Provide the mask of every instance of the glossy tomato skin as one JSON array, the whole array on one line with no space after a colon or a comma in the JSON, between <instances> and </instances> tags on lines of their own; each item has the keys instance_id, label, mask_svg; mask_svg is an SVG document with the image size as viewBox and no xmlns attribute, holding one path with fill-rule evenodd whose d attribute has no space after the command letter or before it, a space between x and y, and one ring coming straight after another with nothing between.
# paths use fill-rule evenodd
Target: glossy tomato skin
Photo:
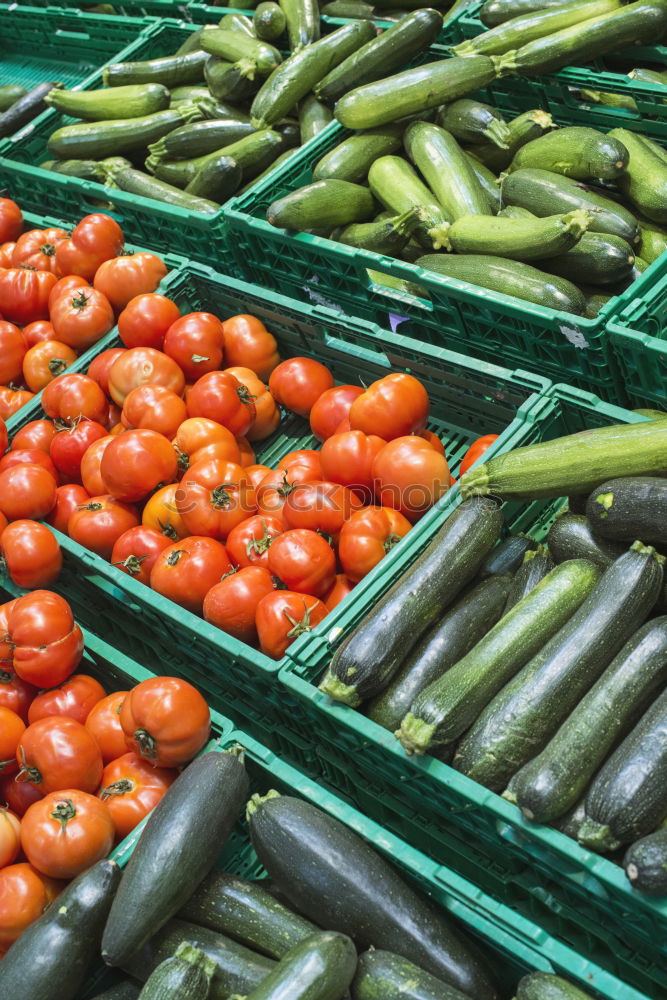
<instances>
[{"instance_id":1,"label":"glossy tomato skin","mask_svg":"<svg viewBox=\"0 0 667 1000\"><path fill-rule=\"evenodd\" d=\"M144 500L155 490L174 481L177 476L177 456L169 440L152 430L134 429L114 438L103 453L100 468L101 475L109 493L121 502L132 503Z\"/></svg>"},{"instance_id":2,"label":"glossy tomato skin","mask_svg":"<svg viewBox=\"0 0 667 1000\"><path fill-rule=\"evenodd\" d=\"M497 440L499 435L495 434L489 434L478 438L470 445L463 458L459 470L459 476L462 476L493 443Z\"/></svg>"},{"instance_id":3,"label":"glossy tomato skin","mask_svg":"<svg viewBox=\"0 0 667 1000\"><path fill-rule=\"evenodd\" d=\"M331 611L348 596L354 588L355 584L344 574L337 574L334 582L332 586L322 599L329 613Z\"/></svg>"},{"instance_id":4,"label":"glossy tomato skin","mask_svg":"<svg viewBox=\"0 0 667 1000\"><path fill-rule=\"evenodd\" d=\"M98 796L107 805L113 821L117 840L124 838L147 816L163 797L179 773L174 769L160 768L154 766L131 751L105 766Z\"/></svg>"},{"instance_id":5,"label":"glossy tomato skin","mask_svg":"<svg viewBox=\"0 0 667 1000\"><path fill-rule=\"evenodd\" d=\"M48 515L55 505L56 497L56 481L52 474L41 465L29 463L15 464L0 473L0 510L9 520L26 519L38 520Z\"/></svg>"},{"instance_id":6,"label":"glossy tomato skin","mask_svg":"<svg viewBox=\"0 0 667 1000\"><path fill-rule=\"evenodd\" d=\"M270 573L279 579L288 590L318 597L326 593L333 583L336 573L336 560L332 548L322 536L308 529L294 529L285 532L276 538L269 550L268 566Z\"/></svg>"},{"instance_id":7,"label":"glossy tomato skin","mask_svg":"<svg viewBox=\"0 0 667 1000\"><path fill-rule=\"evenodd\" d=\"M245 467L246 477L256 491L262 479L272 471L268 466L256 464Z\"/></svg>"},{"instance_id":8,"label":"glossy tomato skin","mask_svg":"<svg viewBox=\"0 0 667 1000\"><path fill-rule=\"evenodd\" d=\"M122 571L145 585L149 585L152 568L160 552L169 546L171 542L164 534L157 530L143 525L138 525L127 530L116 540L109 560Z\"/></svg>"},{"instance_id":9,"label":"glossy tomato skin","mask_svg":"<svg viewBox=\"0 0 667 1000\"><path fill-rule=\"evenodd\" d=\"M106 696L104 689L96 679L86 674L74 674L67 681L55 688L40 693L31 703L28 714L30 726L41 719L55 716L72 718L83 726L94 706Z\"/></svg>"},{"instance_id":10,"label":"glossy tomato skin","mask_svg":"<svg viewBox=\"0 0 667 1000\"><path fill-rule=\"evenodd\" d=\"M429 413L429 402L427 393L421 382L413 376L405 373L393 373L373 382L364 393L354 401L349 413L351 429L360 430L369 435L376 435L388 441L395 438L424 431Z\"/></svg>"},{"instance_id":11,"label":"glossy tomato skin","mask_svg":"<svg viewBox=\"0 0 667 1000\"><path fill-rule=\"evenodd\" d=\"M46 271L56 274L56 251L58 244L67 238L65 230L56 227L45 229L32 229L22 234L17 240L12 256L12 264L15 268L21 266L31 268L37 271Z\"/></svg>"},{"instance_id":12,"label":"glossy tomato skin","mask_svg":"<svg viewBox=\"0 0 667 1000\"><path fill-rule=\"evenodd\" d=\"M127 428L146 428L162 434L168 438L173 438L182 422L186 419L187 413L185 401L173 391L163 386L155 385L145 385L134 388L126 397L122 409L121 421Z\"/></svg>"},{"instance_id":13,"label":"glossy tomato skin","mask_svg":"<svg viewBox=\"0 0 667 1000\"><path fill-rule=\"evenodd\" d=\"M443 455L446 455L444 445L440 438L433 432L429 430L425 430L421 432L420 436L425 440L437 451Z\"/></svg>"},{"instance_id":14,"label":"glossy tomato skin","mask_svg":"<svg viewBox=\"0 0 667 1000\"><path fill-rule=\"evenodd\" d=\"M93 288L85 287L58 296L50 312L51 320L57 340L81 352L94 344L113 328L115 321L113 310L107 298L100 292Z\"/></svg>"},{"instance_id":15,"label":"glossy tomato skin","mask_svg":"<svg viewBox=\"0 0 667 1000\"><path fill-rule=\"evenodd\" d=\"M170 326L165 336L162 350L176 362L184 373L188 382L195 382L201 375L221 369L224 355L224 340L223 325L220 320L211 313L201 312L184 314Z\"/></svg>"},{"instance_id":16,"label":"glossy tomato skin","mask_svg":"<svg viewBox=\"0 0 667 1000\"><path fill-rule=\"evenodd\" d=\"M27 348L32 347L39 343L47 341L55 341L55 334L52 323L46 320L42 320L26 325L22 331L23 339Z\"/></svg>"},{"instance_id":17,"label":"glossy tomato skin","mask_svg":"<svg viewBox=\"0 0 667 1000\"><path fill-rule=\"evenodd\" d=\"M287 647L301 635L311 630L325 618L328 609L318 598L300 593L279 590L262 598L257 607L256 622L261 651L273 659L281 659L284 655Z\"/></svg>"},{"instance_id":18,"label":"glossy tomato skin","mask_svg":"<svg viewBox=\"0 0 667 1000\"><path fill-rule=\"evenodd\" d=\"M261 599L275 589L273 578L267 568L259 566L247 566L228 576L213 587L206 595L203 606L203 614L205 619L241 641L255 646L258 640L255 622L257 607Z\"/></svg>"},{"instance_id":19,"label":"glossy tomato skin","mask_svg":"<svg viewBox=\"0 0 667 1000\"><path fill-rule=\"evenodd\" d=\"M270 373L269 388L274 399L281 405L307 419L313 406L323 393L334 386L333 374L321 363L309 358L295 357L282 362Z\"/></svg>"},{"instance_id":20,"label":"glossy tomato skin","mask_svg":"<svg viewBox=\"0 0 667 1000\"><path fill-rule=\"evenodd\" d=\"M6 805L14 814L20 817L24 815L29 806L43 797L42 793L35 787L27 783L16 781L14 774L0 776L0 805Z\"/></svg>"},{"instance_id":21,"label":"glossy tomato skin","mask_svg":"<svg viewBox=\"0 0 667 1000\"><path fill-rule=\"evenodd\" d=\"M23 364L26 353L26 345L19 327L10 322L0 320L0 383L5 384L20 382L23 374Z\"/></svg>"},{"instance_id":22,"label":"glossy tomato skin","mask_svg":"<svg viewBox=\"0 0 667 1000\"><path fill-rule=\"evenodd\" d=\"M58 279L50 291L48 304L50 312L56 301L62 294L70 294L74 289L90 287L89 282L83 277L76 275L68 275Z\"/></svg>"},{"instance_id":23,"label":"glossy tomato skin","mask_svg":"<svg viewBox=\"0 0 667 1000\"><path fill-rule=\"evenodd\" d=\"M140 523L138 512L134 506L119 501L107 494L90 498L72 513L68 522L67 534L75 541L106 559L110 559L115 544L122 534Z\"/></svg>"},{"instance_id":24,"label":"glossy tomato skin","mask_svg":"<svg viewBox=\"0 0 667 1000\"><path fill-rule=\"evenodd\" d=\"M306 528L330 537L336 542L343 526L355 510L361 508L362 502L354 492L337 483L322 481L298 485L287 498L282 513L282 520L286 529Z\"/></svg>"},{"instance_id":25,"label":"glossy tomato skin","mask_svg":"<svg viewBox=\"0 0 667 1000\"><path fill-rule=\"evenodd\" d=\"M18 430L13 439L10 446L10 450L36 449L48 453L50 449L50 443L56 432L53 422L47 419L40 419L30 422Z\"/></svg>"},{"instance_id":26,"label":"glossy tomato skin","mask_svg":"<svg viewBox=\"0 0 667 1000\"><path fill-rule=\"evenodd\" d=\"M251 369L263 381L267 380L280 361L277 342L261 321L255 317L247 314L239 314L224 321L223 326L226 363L231 366L243 365Z\"/></svg>"},{"instance_id":27,"label":"glossy tomato skin","mask_svg":"<svg viewBox=\"0 0 667 1000\"><path fill-rule=\"evenodd\" d=\"M16 755L20 768L20 780L25 780L39 788L45 795L66 788L78 788L83 791L94 792L98 787L103 768L100 750L95 740L86 727L72 718L52 716L42 718L28 726L19 742Z\"/></svg>"},{"instance_id":28,"label":"glossy tomato skin","mask_svg":"<svg viewBox=\"0 0 667 1000\"><path fill-rule=\"evenodd\" d=\"M241 452L237 441L229 431L230 437L229 441L220 440L213 442L198 449L189 456L179 451L179 467L183 467L184 473L183 478L186 478L186 470L210 459L218 459L236 464L241 468Z\"/></svg>"},{"instance_id":29,"label":"glossy tomato skin","mask_svg":"<svg viewBox=\"0 0 667 1000\"><path fill-rule=\"evenodd\" d=\"M17 863L0 870L0 955L4 953L29 925L39 918L47 907L62 890L63 884L45 876L28 863Z\"/></svg>"},{"instance_id":30,"label":"glossy tomato skin","mask_svg":"<svg viewBox=\"0 0 667 1000\"><path fill-rule=\"evenodd\" d=\"M0 550L10 577L15 584L24 589L31 589L50 586L59 576L62 566L62 555L59 543L49 528L39 522L24 519L14 521L5 528L0 536Z\"/></svg>"},{"instance_id":31,"label":"glossy tomato skin","mask_svg":"<svg viewBox=\"0 0 667 1000\"><path fill-rule=\"evenodd\" d=\"M45 469L55 478L57 477L57 470L50 456L44 452L38 449L18 449L11 450L0 459L0 473L15 465L22 464L32 464L41 466Z\"/></svg>"},{"instance_id":32,"label":"glossy tomato skin","mask_svg":"<svg viewBox=\"0 0 667 1000\"><path fill-rule=\"evenodd\" d=\"M120 724L120 708L129 691L118 691L104 697L93 706L86 719L85 726L97 742L105 765L126 753L125 735Z\"/></svg>"},{"instance_id":33,"label":"glossy tomato skin","mask_svg":"<svg viewBox=\"0 0 667 1000\"><path fill-rule=\"evenodd\" d=\"M4 808L0 808L0 870L13 863L19 855L21 845L20 842L20 820L17 815Z\"/></svg>"},{"instance_id":34,"label":"glossy tomato skin","mask_svg":"<svg viewBox=\"0 0 667 1000\"><path fill-rule=\"evenodd\" d=\"M54 338L40 341L29 348L23 359L22 368L24 381L30 390L36 393L40 391L56 377L64 372L76 359L76 352L70 347Z\"/></svg>"},{"instance_id":35,"label":"glossy tomato skin","mask_svg":"<svg viewBox=\"0 0 667 1000\"><path fill-rule=\"evenodd\" d=\"M83 653L83 637L79 626L74 623L70 608L66 601L51 591L38 590L25 595L14 602L8 616L8 630L13 642L13 668L22 679L42 689L52 687L66 680L76 669Z\"/></svg>"},{"instance_id":36,"label":"glossy tomato skin","mask_svg":"<svg viewBox=\"0 0 667 1000\"><path fill-rule=\"evenodd\" d=\"M252 465L256 463L256 457L255 452L248 438L244 436L237 437L237 441L241 454L241 463L244 468Z\"/></svg>"},{"instance_id":37,"label":"glossy tomato skin","mask_svg":"<svg viewBox=\"0 0 667 1000\"><path fill-rule=\"evenodd\" d=\"M12 267L12 255L16 244L10 240L6 242L0 243L0 268L6 269Z\"/></svg>"},{"instance_id":38,"label":"glossy tomato skin","mask_svg":"<svg viewBox=\"0 0 667 1000\"><path fill-rule=\"evenodd\" d=\"M240 452L236 439L231 431L218 422L202 417L189 417L180 424L175 436L175 444L179 451L190 458L190 464L194 464L196 460L195 456L204 448L214 445L223 444L229 451L229 455L225 455L229 460L240 464Z\"/></svg>"},{"instance_id":39,"label":"glossy tomato skin","mask_svg":"<svg viewBox=\"0 0 667 1000\"><path fill-rule=\"evenodd\" d=\"M250 368L240 366L225 369L231 374L245 387L252 398L255 406L255 419L247 434L248 442L263 440L276 431L280 423L280 411L267 387L255 374Z\"/></svg>"},{"instance_id":40,"label":"glossy tomato skin","mask_svg":"<svg viewBox=\"0 0 667 1000\"><path fill-rule=\"evenodd\" d=\"M310 423L312 432L319 440L323 442L334 434L341 421L348 416L353 401L364 392L363 388L351 385L339 385L326 390L316 401L310 411Z\"/></svg>"},{"instance_id":41,"label":"glossy tomato skin","mask_svg":"<svg viewBox=\"0 0 667 1000\"><path fill-rule=\"evenodd\" d=\"M182 481L183 496L180 502L180 512L186 527L191 534L208 536L224 542L231 531L256 512L257 505L255 492L244 477L238 482L229 482L223 481L212 490L196 482L188 482L187 477Z\"/></svg>"},{"instance_id":42,"label":"glossy tomato skin","mask_svg":"<svg viewBox=\"0 0 667 1000\"><path fill-rule=\"evenodd\" d=\"M167 330L180 316L179 307L170 299L158 293L145 293L137 296L130 300L118 317L118 331L123 344L128 348L145 346L161 350Z\"/></svg>"},{"instance_id":43,"label":"glossy tomato skin","mask_svg":"<svg viewBox=\"0 0 667 1000\"><path fill-rule=\"evenodd\" d=\"M23 818L21 826L21 844L27 858L36 869L51 878L68 879L74 878L107 855L114 844L114 826L109 809L98 797L75 788L67 788L48 794L29 808Z\"/></svg>"},{"instance_id":44,"label":"glossy tomato skin","mask_svg":"<svg viewBox=\"0 0 667 1000\"><path fill-rule=\"evenodd\" d=\"M277 465L277 469L281 470L285 469L290 470L295 466L306 467L316 474L316 479L322 479L321 455L320 451L313 449L299 449L290 452L283 456Z\"/></svg>"},{"instance_id":45,"label":"glossy tomato skin","mask_svg":"<svg viewBox=\"0 0 667 1000\"><path fill-rule=\"evenodd\" d=\"M106 494L106 486L101 473L101 463L103 454L110 443L115 439L110 434L95 441L88 446L80 461L80 479L88 497Z\"/></svg>"},{"instance_id":46,"label":"glossy tomato skin","mask_svg":"<svg viewBox=\"0 0 667 1000\"><path fill-rule=\"evenodd\" d=\"M39 689L24 681L11 669L5 669L9 665L4 660L0 670L0 706L10 709L21 718L27 726L29 707L32 701L37 695Z\"/></svg>"},{"instance_id":47,"label":"glossy tomato skin","mask_svg":"<svg viewBox=\"0 0 667 1000\"><path fill-rule=\"evenodd\" d=\"M7 450L8 440L8 434L6 425L4 421L0 417L0 455L4 455L5 451Z\"/></svg>"},{"instance_id":48,"label":"glossy tomato skin","mask_svg":"<svg viewBox=\"0 0 667 1000\"><path fill-rule=\"evenodd\" d=\"M88 502L90 496L82 485L75 484L67 484L56 488L56 504L45 520L52 527L66 535L69 518L75 509Z\"/></svg>"},{"instance_id":49,"label":"glossy tomato skin","mask_svg":"<svg viewBox=\"0 0 667 1000\"><path fill-rule=\"evenodd\" d=\"M215 370L200 377L190 391L187 401L188 414L192 417L205 417L221 424L226 427L237 437L245 434L253 424L256 413L255 405L245 387L231 374Z\"/></svg>"},{"instance_id":50,"label":"glossy tomato skin","mask_svg":"<svg viewBox=\"0 0 667 1000\"><path fill-rule=\"evenodd\" d=\"M78 373L59 375L47 385L42 394L42 406L46 414L54 419L73 420L84 418L103 424L108 411L106 398L100 387L91 377Z\"/></svg>"},{"instance_id":51,"label":"glossy tomato skin","mask_svg":"<svg viewBox=\"0 0 667 1000\"><path fill-rule=\"evenodd\" d=\"M181 486L184 490L186 486L191 486L197 484L205 487L210 490L214 490L223 484L240 484L246 480L245 472L242 466L234 462L214 458L212 459L203 459L192 464L184 474L181 480ZM179 503L182 507L185 503L185 497L184 493L179 496Z\"/></svg>"},{"instance_id":52,"label":"glossy tomato skin","mask_svg":"<svg viewBox=\"0 0 667 1000\"><path fill-rule=\"evenodd\" d=\"M373 497L373 462L387 442L375 435L367 435L360 431L350 431L336 433L326 440L322 446L321 459L323 478L349 487L359 497L366 502L371 502Z\"/></svg>"},{"instance_id":53,"label":"glossy tomato skin","mask_svg":"<svg viewBox=\"0 0 667 1000\"><path fill-rule=\"evenodd\" d=\"M0 706L0 775L15 774L18 770L16 755L17 747L26 728L25 723L18 714L6 707Z\"/></svg>"},{"instance_id":54,"label":"glossy tomato skin","mask_svg":"<svg viewBox=\"0 0 667 1000\"><path fill-rule=\"evenodd\" d=\"M22 326L38 320L45 320L49 318L48 302L50 293L57 280L55 275L47 271L35 271L24 268L11 267L6 269L0 269L0 313L5 319Z\"/></svg>"},{"instance_id":55,"label":"glossy tomato skin","mask_svg":"<svg viewBox=\"0 0 667 1000\"><path fill-rule=\"evenodd\" d=\"M33 399L35 394L28 390L16 389L10 386L0 386L0 419L7 420L13 416L20 408Z\"/></svg>"},{"instance_id":56,"label":"glossy tomato skin","mask_svg":"<svg viewBox=\"0 0 667 1000\"><path fill-rule=\"evenodd\" d=\"M107 397L109 394L109 375L111 368L116 360L125 354L125 348L109 348L96 356L89 366L87 373L88 377L92 378L100 387Z\"/></svg>"},{"instance_id":57,"label":"glossy tomato skin","mask_svg":"<svg viewBox=\"0 0 667 1000\"><path fill-rule=\"evenodd\" d=\"M319 480L322 475L308 466L293 465L289 469L277 469L266 474L260 481L256 489L256 496L258 511L262 516L275 518L282 522L283 509L287 499L299 484Z\"/></svg>"},{"instance_id":58,"label":"glossy tomato skin","mask_svg":"<svg viewBox=\"0 0 667 1000\"><path fill-rule=\"evenodd\" d=\"M8 198L0 198L0 243L17 240L22 232L23 228L23 218L21 210L16 202Z\"/></svg>"},{"instance_id":59,"label":"glossy tomato skin","mask_svg":"<svg viewBox=\"0 0 667 1000\"><path fill-rule=\"evenodd\" d=\"M69 424L57 432L50 445L49 454L56 468L67 483L81 483L81 461L88 448L95 442L107 436L107 431L103 425L95 421L83 419Z\"/></svg>"},{"instance_id":60,"label":"glossy tomato skin","mask_svg":"<svg viewBox=\"0 0 667 1000\"><path fill-rule=\"evenodd\" d=\"M59 275L79 275L91 282L99 266L105 261L119 255L122 251L124 239L122 229L114 219L102 213L95 213L82 218L72 232L70 238L59 243L56 250L56 270Z\"/></svg>"},{"instance_id":61,"label":"glossy tomato skin","mask_svg":"<svg viewBox=\"0 0 667 1000\"><path fill-rule=\"evenodd\" d=\"M227 552L233 564L239 568L254 566L261 566L268 569L268 552L273 539L283 532L283 524L279 519L260 515L255 515L246 519L229 533L226 543Z\"/></svg>"},{"instance_id":62,"label":"glossy tomato skin","mask_svg":"<svg viewBox=\"0 0 667 1000\"><path fill-rule=\"evenodd\" d=\"M420 437L412 435L392 439L377 455L373 464L373 475L377 499L381 505L398 510L414 524L449 489L450 475L446 458Z\"/></svg>"},{"instance_id":63,"label":"glossy tomato skin","mask_svg":"<svg viewBox=\"0 0 667 1000\"><path fill-rule=\"evenodd\" d=\"M142 514L142 523L145 527L153 529L165 536L170 543L186 537L189 533L179 512L179 505L178 498L182 496L182 490L179 484L170 484L152 494L144 506Z\"/></svg>"},{"instance_id":64,"label":"glossy tomato skin","mask_svg":"<svg viewBox=\"0 0 667 1000\"><path fill-rule=\"evenodd\" d=\"M161 258L149 252L141 252L126 256L118 256L102 263L96 272L94 279L94 287L105 294L118 315L134 297L155 291L161 281L166 275L167 269Z\"/></svg>"},{"instance_id":65,"label":"glossy tomato skin","mask_svg":"<svg viewBox=\"0 0 667 1000\"><path fill-rule=\"evenodd\" d=\"M341 531L338 552L341 564L346 575L354 582L361 580L393 547L411 529L411 523L400 512L384 507L368 507L355 513L343 526Z\"/></svg>"},{"instance_id":66,"label":"glossy tomato skin","mask_svg":"<svg viewBox=\"0 0 667 1000\"><path fill-rule=\"evenodd\" d=\"M174 360L160 351L147 347L136 347L124 351L111 366L108 375L108 392L114 402L122 407L126 398L133 389L143 385L160 385L170 389L179 396L183 394L185 382L184 374Z\"/></svg>"},{"instance_id":67,"label":"glossy tomato skin","mask_svg":"<svg viewBox=\"0 0 667 1000\"><path fill-rule=\"evenodd\" d=\"M154 677L141 682L132 689L124 700L120 714L121 725L125 733L127 748L155 767L178 767L187 763L204 747L210 736L210 713L207 703L200 693L187 681L173 677Z\"/></svg>"},{"instance_id":68,"label":"glossy tomato skin","mask_svg":"<svg viewBox=\"0 0 667 1000\"><path fill-rule=\"evenodd\" d=\"M151 572L150 585L157 592L196 614L201 614L205 594L232 569L224 544L209 537L190 536L169 546L159 554Z\"/></svg>"}]
</instances>

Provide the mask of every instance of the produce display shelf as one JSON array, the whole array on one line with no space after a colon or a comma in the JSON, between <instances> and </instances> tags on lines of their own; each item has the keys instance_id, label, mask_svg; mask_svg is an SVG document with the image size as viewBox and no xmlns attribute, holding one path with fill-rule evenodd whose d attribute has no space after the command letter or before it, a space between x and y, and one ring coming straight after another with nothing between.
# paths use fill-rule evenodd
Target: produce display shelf
<instances>
[{"instance_id":1,"label":"produce display shelf","mask_svg":"<svg viewBox=\"0 0 667 1000\"><path fill-rule=\"evenodd\" d=\"M580 847L577 843L554 829L525 821L519 809L431 756L408 757L393 735L358 711L330 700L316 686L336 647L426 545L426 536L416 544L405 547L391 570L372 586L356 591L323 622L327 625L287 651L290 664L282 670L283 710L294 726L311 735L326 781L351 803L377 820L393 833L464 875L483 889L651 997L667 994L667 902L632 890L621 867ZM593 395L561 384L549 392L551 407L535 427L533 440L544 440L613 423L636 422L646 418L606 403ZM505 504L506 525L513 533L526 532L541 541L565 499Z\"/></svg>"},{"instance_id":2,"label":"produce display shelf","mask_svg":"<svg viewBox=\"0 0 667 1000\"><path fill-rule=\"evenodd\" d=\"M149 18L164 17L175 18L181 20L191 20L188 15L188 0L106 0L98 5L89 0L85 3L80 0L61 0L56 4L49 0L17 0L19 6L29 5L35 7L43 8L53 7L81 9L85 11L89 9L97 10L99 6L108 9L108 16L115 16L119 19L126 17L145 17Z\"/></svg>"},{"instance_id":3,"label":"produce display shelf","mask_svg":"<svg viewBox=\"0 0 667 1000\"><path fill-rule=\"evenodd\" d=\"M236 731L219 742L220 751L239 745L245 748L245 761L250 781L250 794L264 794L271 789L306 800L345 824L394 865L409 883L432 898L469 935L484 949L500 982L503 1000L512 996L519 977L535 970L553 972L567 978L596 1000L651 1000L647 996L625 984L507 907L495 901L447 867L434 862L414 847L406 843L279 758L244 732ZM247 878L261 878L266 875L251 845L245 820L240 818L218 861L219 868ZM92 975L77 1000L89 1000L120 977L117 971L104 969L100 966ZM141 831L141 825L115 850L115 860L122 866L127 863Z\"/></svg>"},{"instance_id":4,"label":"produce display shelf","mask_svg":"<svg viewBox=\"0 0 667 1000\"><path fill-rule=\"evenodd\" d=\"M182 311L203 310L224 317L247 312L260 318L277 338L282 357L308 355L330 366L337 381L367 384L390 371L410 371L423 380L432 402L430 426L444 442L454 474L471 441L482 434L497 432L500 436L493 446L498 453L535 439L540 415L552 405L546 394L551 384L544 378L476 362L440 349L428 348L395 334L383 336L360 323L347 322L324 308L305 305L216 274L202 265L189 264L169 275L160 290L178 303ZM284 695L278 681L280 664L163 598L64 535L57 534L64 556L64 568L54 587L69 599L80 622L102 630L116 648L131 652L136 659L150 667L156 658L167 669L194 682L211 704L279 752L313 768L315 754L306 735L293 728L281 709ZM360 586L373 591L380 577L399 565L406 552L434 533L453 502L451 489ZM257 460L272 466L289 450L315 445L308 423L293 415L283 421L277 433L257 447ZM13 430L42 415L38 402L21 409Z\"/></svg>"},{"instance_id":5,"label":"produce display shelf","mask_svg":"<svg viewBox=\"0 0 667 1000\"><path fill-rule=\"evenodd\" d=\"M609 323L608 330L616 360L622 376L626 383L631 407L654 407L667 410L667 274L656 281L652 291L652 296L657 305L656 309L647 310L643 301L636 301L623 311L620 316Z\"/></svg>"}]
</instances>

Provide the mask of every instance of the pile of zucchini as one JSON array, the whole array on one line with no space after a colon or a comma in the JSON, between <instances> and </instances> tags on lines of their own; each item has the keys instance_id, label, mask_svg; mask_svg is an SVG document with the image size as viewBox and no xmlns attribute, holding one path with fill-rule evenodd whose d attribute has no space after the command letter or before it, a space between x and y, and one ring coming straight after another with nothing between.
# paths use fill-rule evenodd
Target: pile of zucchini
<instances>
[{"instance_id":1,"label":"pile of zucchini","mask_svg":"<svg viewBox=\"0 0 667 1000\"><path fill-rule=\"evenodd\" d=\"M433 754L472 779L517 803L529 821L553 824L592 850L612 854L631 845L625 863L631 882L644 891L667 895L667 829L656 830L667 817L667 590L664 579L667 528L667 454L667 415L661 414L640 423L606 427L510 452L473 467L460 480L465 501L447 520L432 543L342 643L318 686L332 698L365 711L372 721L395 733L407 753ZM531 500L570 496L569 509L555 520L543 545L521 535L499 541L504 522L497 499Z\"/></svg>"},{"instance_id":2,"label":"pile of zucchini","mask_svg":"<svg viewBox=\"0 0 667 1000\"><path fill-rule=\"evenodd\" d=\"M46 97L55 88L63 87L61 83L53 81L39 83L29 91L17 84L6 84L0 85L0 139L10 136L34 119L46 109Z\"/></svg>"}]
</instances>

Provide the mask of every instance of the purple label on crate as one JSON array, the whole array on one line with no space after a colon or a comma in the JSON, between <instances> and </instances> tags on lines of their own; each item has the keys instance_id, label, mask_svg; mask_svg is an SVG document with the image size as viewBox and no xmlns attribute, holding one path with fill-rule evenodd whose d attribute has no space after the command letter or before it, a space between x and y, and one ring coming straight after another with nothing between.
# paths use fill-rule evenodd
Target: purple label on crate
<instances>
[{"instance_id":1,"label":"purple label on crate","mask_svg":"<svg viewBox=\"0 0 667 1000\"><path fill-rule=\"evenodd\" d=\"M400 316L396 314L390 313L388 316L390 322L390 326L392 333L396 332L398 326L403 322L407 321L410 318L405 316Z\"/></svg>"}]
</instances>

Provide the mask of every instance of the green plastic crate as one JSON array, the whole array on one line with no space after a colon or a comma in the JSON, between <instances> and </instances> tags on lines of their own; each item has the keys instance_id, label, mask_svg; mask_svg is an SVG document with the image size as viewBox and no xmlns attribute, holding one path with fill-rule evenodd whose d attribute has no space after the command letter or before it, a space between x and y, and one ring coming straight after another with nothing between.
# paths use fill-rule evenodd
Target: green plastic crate
<instances>
[{"instance_id":1,"label":"green plastic crate","mask_svg":"<svg viewBox=\"0 0 667 1000\"><path fill-rule=\"evenodd\" d=\"M652 295L661 308L648 311L641 300L632 304L620 316L609 324L609 334L620 371L626 383L630 405L634 407L654 407L667 410L667 276L656 280Z\"/></svg>"},{"instance_id":2,"label":"green plastic crate","mask_svg":"<svg viewBox=\"0 0 667 1000\"><path fill-rule=\"evenodd\" d=\"M240 744L245 748L245 760L250 781L250 793L264 794L272 787L283 794L305 799L354 830L373 848L386 857L414 887L430 896L488 955L500 982L503 1000L512 996L518 979L530 971L539 970L557 973L569 979L597 1000L651 1000L647 996L628 986L600 968L591 960L548 935L542 929L480 891L450 869L434 862L414 847L407 844L315 782L307 778L243 732L236 731L218 744L221 750ZM262 878L266 875L251 845L245 820L240 818L218 861L220 868L246 878ZM78 1000L87 1000L119 977L116 972L99 968L91 977ZM127 863L141 831L139 826L115 852L115 860L122 866Z\"/></svg>"},{"instance_id":3,"label":"green plastic crate","mask_svg":"<svg viewBox=\"0 0 667 1000\"><path fill-rule=\"evenodd\" d=\"M477 885L651 997L667 996L667 901L652 899L632 889L621 867L580 847L576 842L551 828L526 822L518 808L430 756L408 758L393 735L357 711L328 699L316 686L337 645L424 546L426 539L411 549L375 587L357 591L325 620L326 634L311 635L287 653L292 663L281 671L281 681L286 691L284 707L300 730L312 735L326 780L358 808L436 860L442 861ZM555 386L550 393L552 406L536 429L536 441L616 422L638 422L642 417L567 386ZM565 499L505 505L507 527L543 538Z\"/></svg>"},{"instance_id":4,"label":"green plastic crate","mask_svg":"<svg viewBox=\"0 0 667 1000\"><path fill-rule=\"evenodd\" d=\"M246 312L260 317L277 338L283 356L309 355L329 365L338 381L365 384L391 371L412 371L424 381L432 401L432 427L444 441L454 472L471 441L484 432L501 434L493 448L502 452L533 437L539 413L551 406L545 395L551 383L541 377L473 362L450 352L434 349L426 351L418 344L396 335L383 336L360 323L345 322L324 308L308 306L222 276L201 265L190 264L167 276L161 291L177 302L183 312L194 310L210 311L222 317ZM166 668L190 679L206 694L208 701L278 751L311 765L315 755L306 736L294 733L282 711L278 673L281 665L158 595L65 536L58 536L64 555L64 571L55 586L71 602L81 622L95 628L101 622L112 643L156 671ZM308 423L293 415L283 421L278 432L258 446L258 460L272 466L289 450L315 445ZM452 490L409 534L407 544L435 532L452 498ZM402 557L407 543L400 542L362 586L368 587ZM18 426L41 415L38 406L20 411Z\"/></svg>"},{"instance_id":5,"label":"green plastic crate","mask_svg":"<svg viewBox=\"0 0 667 1000\"><path fill-rule=\"evenodd\" d=\"M188 21L192 19L188 15L188 0L144 0L100 0L100 5L112 7L117 18L130 17L165 17ZM98 6L91 0L84 2L80 0L60 0L57 6L69 9L80 9L87 13L88 9ZM18 0L19 6L28 5L41 8L55 6L51 4L49 0Z\"/></svg>"}]
</instances>

